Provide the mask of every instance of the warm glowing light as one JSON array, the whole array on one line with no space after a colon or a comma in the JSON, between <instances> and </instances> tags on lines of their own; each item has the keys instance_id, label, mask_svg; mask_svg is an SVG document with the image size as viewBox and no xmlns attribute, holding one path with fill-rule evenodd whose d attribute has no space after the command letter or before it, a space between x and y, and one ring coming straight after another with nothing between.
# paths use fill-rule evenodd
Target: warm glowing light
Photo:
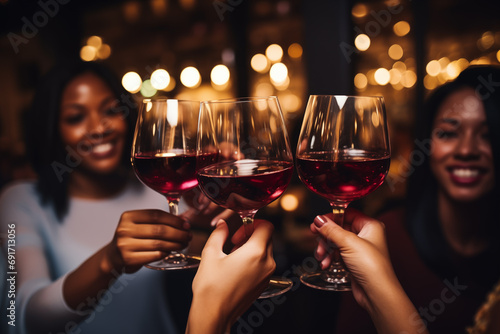
<instances>
[{"instance_id":1,"label":"warm glowing light","mask_svg":"<svg viewBox=\"0 0 500 334\"><path fill-rule=\"evenodd\" d=\"M152 85L150 80L148 79L143 82L141 87L140 90L141 94L145 97L151 97L155 95L157 91Z\"/></svg>"},{"instance_id":2,"label":"warm glowing light","mask_svg":"<svg viewBox=\"0 0 500 334\"><path fill-rule=\"evenodd\" d=\"M152 87L158 90L163 90L167 88L170 82L170 76L168 72L164 69L156 69L151 75L151 83Z\"/></svg>"},{"instance_id":3,"label":"warm glowing light","mask_svg":"<svg viewBox=\"0 0 500 334\"><path fill-rule=\"evenodd\" d=\"M431 60L426 66L426 72L431 76L436 76L440 73L441 69L441 67L440 63L436 60Z\"/></svg>"},{"instance_id":4,"label":"warm glowing light","mask_svg":"<svg viewBox=\"0 0 500 334\"><path fill-rule=\"evenodd\" d=\"M445 70L448 65L450 62L449 58L447 57L443 57L438 60L441 70L441 71Z\"/></svg>"},{"instance_id":5,"label":"warm glowing light","mask_svg":"<svg viewBox=\"0 0 500 334\"><path fill-rule=\"evenodd\" d=\"M102 43L102 38L98 36L92 36L87 39L87 45L89 45L95 47L97 49L99 49L101 47Z\"/></svg>"},{"instance_id":6,"label":"warm glowing light","mask_svg":"<svg viewBox=\"0 0 500 334\"><path fill-rule=\"evenodd\" d=\"M217 65L212 69L211 74L211 79L214 84L217 85L221 86L226 84L229 80L230 76L230 72L228 68L224 65L220 64L221 65Z\"/></svg>"},{"instance_id":7,"label":"warm glowing light","mask_svg":"<svg viewBox=\"0 0 500 334\"><path fill-rule=\"evenodd\" d=\"M274 90L273 86L269 83L265 82L261 83L259 83L255 88L255 96L269 96L273 95L274 91Z\"/></svg>"},{"instance_id":8,"label":"warm glowing light","mask_svg":"<svg viewBox=\"0 0 500 334\"><path fill-rule=\"evenodd\" d=\"M390 74L388 70L384 68L380 68L376 70L374 76L376 82L380 85L385 85L389 83L390 79Z\"/></svg>"},{"instance_id":9,"label":"warm glowing light","mask_svg":"<svg viewBox=\"0 0 500 334\"><path fill-rule=\"evenodd\" d=\"M469 66L469 61L465 58L461 58L457 60L457 64L459 67L461 71L465 69Z\"/></svg>"},{"instance_id":10,"label":"warm glowing light","mask_svg":"<svg viewBox=\"0 0 500 334\"><path fill-rule=\"evenodd\" d=\"M434 89L438 86L439 82L436 77L428 75L427 74L424 78L423 83L425 88L429 90L433 90Z\"/></svg>"},{"instance_id":11,"label":"warm glowing light","mask_svg":"<svg viewBox=\"0 0 500 334\"><path fill-rule=\"evenodd\" d=\"M100 59L107 59L111 54L111 47L107 44L102 44L98 50L97 51L97 57Z\"/></svg>"},{"instance_id":12,"label":"warm glowing light","mask_svg":"<svg viewBox=\"0 0 500 334\"><path fill-rule=\"evenodd\" d=\"M198 87L201 82L201 76L199 72L196 68L192 66L187 66L189 67L184 68L181 73L180 76L180 80L183 85L189 88L194 88Z\"/></svg>"},{"instance_id":13,"label":"warm glowing light","mask_svg":"<svg viewBox=\"0 0 500 334\"><path fill-rule=\"evenodd\" d=\"M390 76L390 84L392 85L396 85L399 83L400 83L402 77L402 73L399 69L393 68L389 70Z\"/></svg>"},{"instance_id":14,"label":"warm glowing light","mask_svg":"<svg viewBox=\"0 0 500 334\"><path fill-rule=\"evenodd\" d=\"M362 4L357 4L355 5L354 5L351 11L351 13L353 16L357 18L361 18L367 15L368 11L366 5Z\"/></svg>"},{"instance_id":15,"label":"warm glowing light","mask_svg":"<svg viewBox=\"0 0 500 334\"><path fill-rule=\"evenodd\" d=\"M407 68L406 64L405 63L401 61L398 61L393 64L392 68L397 69L402 72L406 70Z\"/></svg>"},{"instance_id":16,"label":"warm glowing light","mask_svg":"<svg viewBox=\"0 0 500 334\"><path fill-rule=\"evenodd\" d=\"M365 74L361 73L358 73L354 78L354 83L355 87L359 89L365 89L368 83L368 80Z\"/></svg>"},{"instance_id":17,"label":"warm glowing light","mask_svg":"<svg viewBox=\"0 0 500 334\"><path fill-rule=\"evenodd\" d=\"M84 46L83 46L80 51L80 56L83 61L92 61L95 59L96 59L97 54L97 50L95 47L88 45Z\"/></svg>"},{"instance_id":18,"label":"warm glowing light","mask_svg":"<svg viewBox=\"0 0 500 334\"><path fill-rule=\"evenodd\" d=\"M288 74L288 69L285 64L281 63L276 63L271 66L269 74L272 81L276 83L280 83L284 82L287 78Z\"/></svg>"},{"instance_id":19,"label":"warm glowing light","mask_svg":"<svg viewBox=\"0 0 500 334\"><path fill-rule=\"evenodd\" d=\"M396 60L400 59L403 55L403 49L401 46L397 44L393 44L388 50L388 54L392 59Z\"/></svg>"},{"instance_id":20,"label":"warm glowing light","mask_svg":"<svg viewBox=\"0 0 500 334\"><path fill-rule=\"evenodd\" d=\"M407 70L402 74L401 83L404 87L409 88L410 88L415 85L417 78L416 73L410 70Z\"/></svg>"},{"instance_id":21,"label":"warm glowing light","mask_svg":"<svg viewBox=\"0 0 500 334\"><path fill-rule=\"evenodd\" d=\"M272 62L279 62L281 59L283 55L283 49L277 44L270 44L266 49L265 53L268 59Z\"/></svg>"},{"instance_id":22,"label":"warm glowing light","mask_svg":"<svg viewBox=\"0 0 500 334\"><path fill-rule=\"evenodd\" d=\"M496 57L498 62L500 62L500 49L498 52L497 50Z\"/></svg>"},{"instance_id":23,"label":"warm glowing light","mask_svg":"<svg viewBox=\"0 0 500 334\"><path fill-rule=\"evenodd\" d=\"M299 58L301 57L303 53L303 49L301 45L298 43L294 43L290 45L288 49L288 55L292 58Z\"/></svg>"},{"instance_id":24,"label":"warm glowing light","mask_svg":"<svg viewBox=\"0 0 500 334\"><path fill-rule=\"evenodd\" d=\"M253 56L251 60L251 68L260 73L262 73L266 72L269 68L269 62L266 56L262 54L258 53Z\"/></svg>"},{"instance_id":25,"label":"warm glowing light","mask_svg":"<svg viewBox=\"0 0 500 334\"><path fill-rule=\"evenodd\" d=\"M302 102L300 98L298 96L287 91L288 92L286 92L279 96L280 102L281 106L282 104L283 110L287 113L293 113L299 111Z\"/></svg>"},{"instance_id":26,"label":"warm glowing light","mask_svg":"<svg viewBox=\"0 0 500 334\"><path fill-rule=\"evenodd\" d=\"M400 21L396 23L395 23L393 27L393 30L396 35L401 37L407 35L410 31L410 26L408 22L404 21Z\"/></svg>"},{"instance_id":27,"label":"warm glowing light","mask_svg":"<svg viewBox=\"0 0 500 334\"><path fill-rule=\"evenodd\" d=\"M122 86L128 91L132 93L137 93L140 89L142 84L142 80L139 74L135 72L127 72L122 78Z\"/></svg>"},{"instance_id":28,"label":"warm glowing light","mask_svg":"<svg viewBox=\"0 0 500 334\"><path fill-rule=\"evenodd\" d=\"M453 61L446 67L446 71L448 75L451 80L455 79L460 73L461 71L456 61Z\"/></svg>"},{"instance_id":29,"label":"warm glowing light","mask_svg":"<svg viewBox=\"0 0 500 334\"><path fill-rule=\"evenodd\" d=\"M370 46L370 42L371 44L370 38L365 34L359 34L355 39L354 43L357 49L361 51L366 51Z\"/></svg>"},{"instance_id":30,"label":"warm glowing light","mask_svg":"<svg viewBox=\"0 0 500 334\"><path fill-rule=\"evenodd\" d=\"M481 38L478 41L478 47L483 50L487 50L493 46L495 42L495 38L493 33L490 31L486 31L488 32L483 33Z\"/></svg>"},{"instance_id":31,"label":"warm glowing light","mask_svg":"<svg viewBox=\"0 0 500 334\"><path fill-rule=\"evenodd\" d=\"M296 196L292 194L287 194L283 196L280 202L282 208L286 211L293 211L297 209L298 207L299 202Z\"/></svg>"}]
</instances>

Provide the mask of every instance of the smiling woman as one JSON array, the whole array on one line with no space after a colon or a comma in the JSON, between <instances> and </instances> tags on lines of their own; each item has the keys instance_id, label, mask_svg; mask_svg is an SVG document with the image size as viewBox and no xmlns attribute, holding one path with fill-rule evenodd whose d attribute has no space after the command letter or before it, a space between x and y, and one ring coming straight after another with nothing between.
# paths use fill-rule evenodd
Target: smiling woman
<instances>
[{"instance_id":1,"label":"smiling woman","mask_svg":"<svg viewBox=\"0 0 500 334\"><path fill-rule=\"evenodd\" d=\"M500 187L498 183L500 172L500 77L500 68L489 66L472 66L465 70L453 81L443 85L434 91L427 101L426 108L420 112L416 129L415 150L421 158L410 176L405 206L382 214L378 219L385 223L389 250L396 274L411 300L419 312L414 315L423 319L430 333L437 332L456 333L474 325L474 317L500 278L500 212L497 207L500 202ZM376 331L350 296L343 296L343 304L340 308L338 332L348 331L368 333ZM482 318L481 326L498 316L484 319L485 311L479 313ZM500 300L497 289L491 300ZM421 143L426 143L425 151Z\"/></svg>"},{"instance_id":2,"label":"smiling woman","mask_svg":"<svg viewBox=\"0 0 500 334\"><path fill-rule=\"evenodd\" d=\"M144 186L134 177L130 162L131 143L136 117L135 103L130 95L123 90L118 79L106 68L96 63L60 64L45 77L35 95L32 107L24 117L27 152L38 177L36 181L27 181L9 185L0 194L0 227L2 232L14 224L16 228L16 252L17 286L16 303L18 319L17 332L42 333L76 330L82 333L177 333L176 325L170 311L165 276L158 272L141 267L145 264L160 259L170 252L184 249L191 238L190 226L183 217L166 214L164 197ZM214 206L195 209L189 208L190 221L208 224L220 210ZM180 211L187 209L183 203Z\"/></svg>"}]
</instances>

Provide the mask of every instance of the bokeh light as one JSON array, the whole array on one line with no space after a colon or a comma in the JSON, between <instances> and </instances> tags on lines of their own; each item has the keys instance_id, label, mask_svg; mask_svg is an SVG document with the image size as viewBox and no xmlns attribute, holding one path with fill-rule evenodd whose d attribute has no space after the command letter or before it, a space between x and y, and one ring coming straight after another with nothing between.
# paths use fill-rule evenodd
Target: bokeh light
<instances>
[{"instance_id":1,"label":"bokeh light","mask_svg":"<svg viewBox=\"0 0 500 334\"><path fill-rule=\"evenodd\" d=\"M195 88L199 86L201 82L201 76L199 72L196 68L192 66L187 66L189 67L184 68L181 73L180 76L180 80L183 85L189 88Z\"/></svg>"},{"instance_id":2,"label":"bokeh light","mask_svg":"<svg viewBox=\"0 0 500 334\"><path fill-rule=\"evenodd\" d=\"M366 51L370 46L370 42L371 44L370 38L365 34L359 34L355 39L354 43L357 49L361 51Z\"/></svg>"},{"instance_id":3,"label":"bokeh light","mask_svg":"<svg viewBox=\"0 0 500 334\"><path fill-rule=\"evenodd\" d=\"M83 61L92 61L96 59L97 55L97 50L94 46L86 45L82 47L80 51L80 56Z\"/></svg>"},{"instance_id":4,"label":"bokeh light","mask_svg":"<svg viewBox=\"0 0 500 334\"><path fill-rule=\"evenodd\" d=\"M273 83L282 83L286 81L288 74L288 69L285 64L281 63L276 63L274 64L273 64L270 70L270 77Z\"/></svg>"},{"instance_id":5,"label":"bokeh light","mask_svg":"<svg viewBox=\"0 0 500 334\"><path fill-rule=\"evenodd\" d=\"M220 64L221 65L217 65L212 69L211 74L211 81L216 85L221 86L227 84L229 80L230 76L230 72L227 66Z\"/></svg>"},{"instance_id":6,"label":"bokeh light","mask_svg":"<svg viewBox=\"0 0 500 334\"><path fill-rule=\"evenodd\" d=\"M281 207L286 211L293 211L297 209L299 204L299 202L296 196L292 194L285 194L280 201Z\"/></svg>"},{"instance_id":7,"label":"bokeh light","mask_svg":"<svg viewBox=\"0 0 500 334\"><path fill-rule=\"evenodd\" d=\"M151 97L155 95L157 91L152 85L150 80L148 79L143 82L141 87L140 90L141 94L145 97Z\"/></svg>"},{"instance_id":8,"label":"bokeh light","mask_svg":"<svg viewBox=\"0 0 500 334\"><path fill-rule=\"evenodd\" d=\"M251 68L260 73L265 73L269 68L269 62L266 56L262 54L258 53L253 56L251 60Z\"/></svg>"},{"instance_id":9,"label":"bokeh light","mask_svg":"<svg viewBox=\"0 0 500 334\"><path fill-rule=\"evenodd\" d=\"M358 73L354 78L354 83L355 87L359 89L365 89L368 83L368 80L365 74L361 73Z\"/></svg>"},{"instance_id":10,"label":"bokeh light","mask_svg":"<svg viewBox=\"0 0 500 334\"><path fill-rule=\"evenodd\" d=\"M374 74L375 81L380 85L385 85L389 83L390 79L390 74L388 70L384 68L380 68L376 70Z\"/></svg>"},{"instance_id":11,"label":"bokeh light","mask_svg":"<svg viewBox=\"0 0 500 334\"><path fill-rule=\"evenodd\" d=\"M388 50L388 54L390 58L394 60L398 60L402 58L403 54L403 48L398 44L393 44Z\"/></svg>"},{"instance_id":12,"label":"bokeh light","mask_svg":"<svg viewBox=\"0 0 500 334\"><path fill-rule=\"evenodd\" d=\"M396 23L395 23L393 27L393 30L396 35L401 37L407 35L410 31L410 25L408 22L404 21L400 21Z\"/></svg>"},{"instance_id":13,"label":"bokeh light","mask_svg":"<svg viewBox=\"0 0 500 334\"><path fill-rule=\"evenodd\" d=\"M163 90L167 88L170 82L170 76L168 72L164 69L156 69L151 75L151 83L152 87L158 90Z\"/></svg>"},{"instance_id":14,"label":"bokeh light","mask_svg":"<svg viewBox=\"0 0 500 334\"><path fill-rule=\"evenodd\" d=\"M135 72L132 71L127 73L122 77L122 86L129 92L133 93L137 93L140 89L142 84L142 80L139 74Z\"/></svg>"},{"instance_id":15,"label":"bokeh light","mask_svg":"<svg viewBox=\"0 0 500 334\"><path fill-rule=\"evenodd\" d=\"M277 44L270 44L266 49L265 53L267 58L272 62L279 62L281 59L283 55L283 49Z\"/></svg>"},{"instance_id":16,"label":"bokeh light","mask_svg":"<svg viewBox=\"0 0 500 334\"><path fill-rule=\"evenodd\" d=\"M298 43L294 43L290 45L288 49L288 55L292 58L299 58L301 57L303 53L303 49L301 45Z\"/></svg>"}]
</instances>

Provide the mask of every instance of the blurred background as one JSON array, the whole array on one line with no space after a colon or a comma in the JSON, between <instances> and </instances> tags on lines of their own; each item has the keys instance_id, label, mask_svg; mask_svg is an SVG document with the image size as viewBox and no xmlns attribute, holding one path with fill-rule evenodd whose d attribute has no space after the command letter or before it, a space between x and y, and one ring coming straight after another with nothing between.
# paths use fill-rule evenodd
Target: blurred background
<instances>
[{"instance_id":1,"label":"blurred background","mask_svg":"<svg viewBox=\"0 0 500 334\"><path fill-rule=\"evenodd\" d=\"M334 0L118 0L98 1L42 0L36 1L0 0L0 155L0 186L14 179L32 178L33 174L25 161L20 122L21 113L29 106L39 78L59 61L72 57L107 64L122 80L122 85L138 99L155 96L199 100L233 97L277 95L286 119L292 147L296 146L302 118L309 94L381 95L385 97L390 129L392 152L390 173L383 186L365 198L353 204L372 216L397 204L404 198L405 182L417 157L412 155L414 120L429 92L445 82L453 79L464 69L473 64L500 64L500 2L493 0L412 0ZM282 242L275 243L277 254L286 254L285 258L277 258L278 271L285 272L312 252L315 242L305 231L316 214L330 212L329 204L323 199L316 197L303 186L295 175L291 185L282 197L257 214L275 222Z\"/></svg>"}]
</instances>

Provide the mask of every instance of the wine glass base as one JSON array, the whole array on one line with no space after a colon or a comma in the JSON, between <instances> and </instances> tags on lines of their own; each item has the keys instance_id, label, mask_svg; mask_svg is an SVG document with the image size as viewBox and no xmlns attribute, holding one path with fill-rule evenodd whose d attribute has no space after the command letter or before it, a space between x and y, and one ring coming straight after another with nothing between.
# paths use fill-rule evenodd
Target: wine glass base
<instances>
[{"instance_id":1,"label":"wine glass base","mask_svg":"<svg viewBox=\"0 0 500 334\"><path fill-rule=\"evenodd\" d=\"M269 298L280 295L288 291L293 287L293 283L290 279L279 277L271 277L270 282L269 280L269 285L261 294L258 298L258 299L262 299Z\"/></svg>"},{"instance_id":2,"label":"wine glass base","mask_svg":"<svg viewBox=\"0 0 500 334\"><path fill-rule=\"evenodd\" d=\"M300 279L303 284L312 288L329 291L352 291L350 278L348 274L336 277L331 275L324 272L319 272L317 273L308 273L301 275Z\"/></svg>"},{"instance_id":3,"label":"wine glass base","mask_svg":"<svg viewBox=\"0 0 500 334\"><path fill-rule=\"evenodd\" d=\"M177 270L194 268L198 268L201 258L201 257L190 255L178 254L170 255L161 260L149 263L144 266L148 268L156 270Z\"/></svg>"}]
</instances>

